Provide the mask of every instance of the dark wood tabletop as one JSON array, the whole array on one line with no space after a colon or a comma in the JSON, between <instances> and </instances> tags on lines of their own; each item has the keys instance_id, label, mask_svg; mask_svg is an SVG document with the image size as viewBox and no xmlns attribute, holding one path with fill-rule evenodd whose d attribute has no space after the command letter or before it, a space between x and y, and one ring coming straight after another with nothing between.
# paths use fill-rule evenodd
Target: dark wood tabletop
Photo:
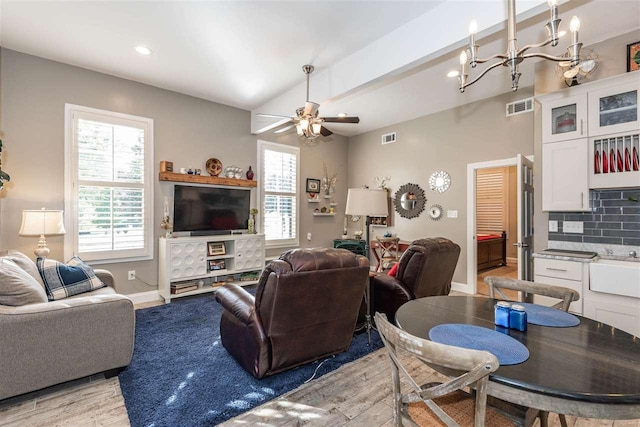
<instances>
[{"instance_id":1,"label":"dark wood tabletop","mask_svg":"<svg viewBox=\"0 0 640 427\"><path fill-rule=\"evenodd\" d=\"M489 380L511 387L558 398L605 404L640 404L640 339L608 325L578 316L582 322L578 326L566 328L545 327L529 324L526 333L510 329L508 334L525 345L531 354L528 360L518 365L502 366L490 376ZM441 324L458 323L473 325L494 329L494 307L496 300L481 297L465 296L443 296L422 298L407 302L396 312L396 321L399 327L414 335L427 339L431 328Z\"/></svg>"}]
</instances>

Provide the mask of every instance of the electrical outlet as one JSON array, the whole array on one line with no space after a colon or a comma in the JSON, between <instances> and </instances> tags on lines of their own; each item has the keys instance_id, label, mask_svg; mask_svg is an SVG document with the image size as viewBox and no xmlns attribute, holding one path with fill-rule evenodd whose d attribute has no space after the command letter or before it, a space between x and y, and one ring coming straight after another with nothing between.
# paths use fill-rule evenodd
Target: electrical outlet
<instances>
[{"instance_id":1,"label":"electrical outlet","mask_svg":"<svg viewBox=\"0 0 640 427\"><path fill-rule=\"evenodd\" d=\"M457 218L458 216L458 211L456 210L448 210L447 213L447 217L450 218Z\"/></svg>"},{"instance_id":2,"label":"electrical outlet","mask_svg":"<svg viewBox=\"0 0 640 427\"><path fill-rule=\"evenodd\" d=\"M550 220L552 221L549 221L548 229L549 227L549 232L558 232L558 221L554 220Z\"/></svg>"},{"instance_id":3,"label":"electrical outlet","mask_svg":"<svg viewBox=\"0 0 640 427\"><path fill-rule=\"evenodd\" d=\"M128 272L128 280L131 281L136 279L135 274L135 270L131 270L129 271Z\"/></svg>"},{"instance_id":4,"label":"electrical outlet","mask_svg":"<svg viewBox=\"0 0 640 427\"><path fill-rule=\"evenodd\" d=\"M584 231L583 226L583 222L581 221L564 221L563 224L563 232L566 233L571 233L582 234Z\"/></svg>"}]
</instances>

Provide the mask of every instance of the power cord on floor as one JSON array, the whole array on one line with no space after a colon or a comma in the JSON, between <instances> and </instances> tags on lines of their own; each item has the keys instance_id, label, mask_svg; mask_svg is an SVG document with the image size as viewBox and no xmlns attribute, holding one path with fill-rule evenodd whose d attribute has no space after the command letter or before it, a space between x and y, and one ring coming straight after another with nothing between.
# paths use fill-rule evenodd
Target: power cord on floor
<instances>
[{"instance_id":1,"label":"power cord on floor","mask_svg":"<svg viewBox=\"0 0 640 427\"><path fill-rule=\"evenodd\" d=\"M319 368L327 361L333 358L335 358L335 355L332 356L326 359L319 363L319 364L316 368L312 376L304 382L304 384L308 383L314 379L317 373Z\"/></svg>"}]
</instances>

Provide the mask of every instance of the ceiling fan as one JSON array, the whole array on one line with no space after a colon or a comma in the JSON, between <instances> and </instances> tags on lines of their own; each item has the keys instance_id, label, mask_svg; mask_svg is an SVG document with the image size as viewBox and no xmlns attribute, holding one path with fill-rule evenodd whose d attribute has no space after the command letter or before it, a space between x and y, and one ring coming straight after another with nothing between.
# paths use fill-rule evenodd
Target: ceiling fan
<instances>
[{"instance_id":1,"label":"ceiling fan","mask_svg":"<svg viewBox=\"0 0 640 427\"><path fill-rule=\"evenodd\" d=\"M559 62L556 69L558 75L565 79L565 83L569 86L573 86L579 84L590 74L597 68L599 61L599 57L592 49L582 49L579 60L575 61L568 60Z\"/></svg>"},{"instance_id":2,"label":"ceiling fan","mask_svg":"<svg viewBox=\"0 0 640 427\"><path fill-rule=\"evenodd\" d=\"M319 117L319 104L314 102L309 102L309 85L310 75L314 70L313 65L305 65L301 68L307 77L306 94L306 101L303 107L297 108L295 116L285 116L259 113L255 116L277 118L288 118L289 122L282 123L284 125L291 122L291 124L273 133L283 133L295 127L299 136L309 140L322 136L326 137L332 135L332 131L323 126L323 123L359 123L359 117L349 117L345 116L331 117Z\"/></svg>"}]
</instances>

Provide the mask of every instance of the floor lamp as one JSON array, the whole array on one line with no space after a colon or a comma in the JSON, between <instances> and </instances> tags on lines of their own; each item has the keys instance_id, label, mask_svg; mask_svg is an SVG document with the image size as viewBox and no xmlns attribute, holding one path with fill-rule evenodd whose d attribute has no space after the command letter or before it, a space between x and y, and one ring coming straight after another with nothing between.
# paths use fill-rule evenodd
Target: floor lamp
<instances>
[{"instance_id":1,"label":"floor lamp","mask_svg":"<svg viewBox=\"0 0 640 427\"><path fill-rule=\"evenodd\" d=\"M365 253L368 260L370 257L370 225L372 216L379 217L388 217L388 200L387 191L382 189L350 188L348 192L345 213L348 215L358 215L366 217L366 228ZM371 314L372 307L371 306L370 283L366 286L365 296L367 299L367 313L365 317L365 325L370 343L371 342L370 331L372 327Z\"/></svg>"}]
</instances>

